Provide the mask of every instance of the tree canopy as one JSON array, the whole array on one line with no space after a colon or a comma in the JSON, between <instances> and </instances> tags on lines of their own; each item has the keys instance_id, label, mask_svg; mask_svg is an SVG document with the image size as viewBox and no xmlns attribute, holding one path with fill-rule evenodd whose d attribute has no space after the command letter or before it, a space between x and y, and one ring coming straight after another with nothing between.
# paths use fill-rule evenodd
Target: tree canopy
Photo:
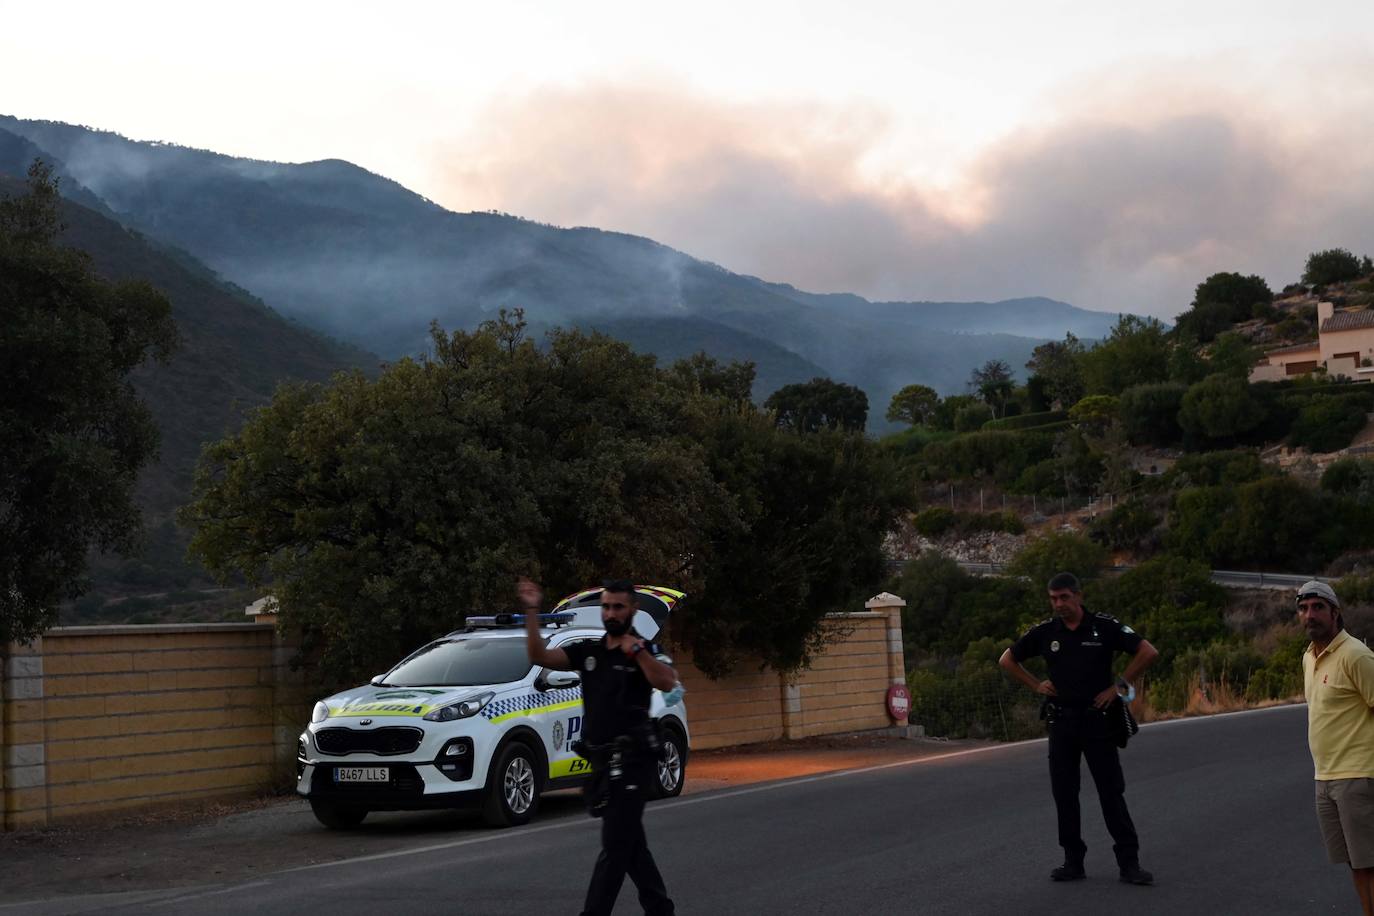
<instances>
[{"instance_id":1,"label":"tree canopy","mask_svg":"<svg viewBox=\"0 0 1374 916\"><path fill-rule=\"evenodd\" d=\"M1302 280L1305 284L1318 286L1358 279L1361 275L1363 266L1361 260L1348 250L1343 248L1333 248L1311 253L1307 259Z\"/></svg>"},{"instance_id":2,"label":"tree canopy","mask_svg":"<svg viewBox=\"0 0 1374 916\"><path fill-rule=\"evenodd\" d=\"M81 595L91 550L128 552L137 541L142 522L132 495L138 471L156 456L159 434L150 414L133 390L129 375L148 358L165 360L175 348L176 332L168 300L145 282L109 283L96 276L84 254L59 244L59 192L49 167L37 161L29 172L28 193L0 201L0 362L5 368L5 385L0 397L0 573L0 644L37 635L53 623L58 603Z\"/></svg>"},{"instance_id":3,"label":"tree canopy","mask_svg":"<svg viewBox=\"0 0 1374 916\"><path fill-rule=\"evenodd\" d=\"M774 412L778 426L809 433L824 428L861 431L867 422L868 400L865 392L855 386L819 377L808 382L789 384L775 391L765 402L765 408Z\"/></svg>"},{"instance_id":4,"label":"tree canopy","mask_svg":"<svg viewBox=\"0 0 1374 916\"><path fill-rule=\"evenodd\" d=\"M504 314L473 332L433 330L432 358L398 361L373 382L357 374L339 376L331 386L286 386L236 434L208 448L197 474L196 500L182 516L197 529L191 548L213 572L243 574L277 596L282 624L304 633L306 652L319 651L324 677L344 682L374 673L420 643L461 624L465 615L506 609L517 574L536 576L552 594L572 592L613 574L680 587L693 595L672 620L674 639L690 646L699 668L717 674L745 656L787 671L805 663L816 645L823 614L882 580L881 540L899 501L896 479L878 448L855 434L823 429L806 435L775 427L770 417L739 398L753 374L698 358L665 370L608 336L556 330L541 348L525 336L522 316Z\"/></svg>"},{"instance_id":5,"label":"tree canopy","mask_svg":"<svg viewBox=\"0 0 1374 916\"><path fill-rule=\"evenodd\" d=\"M1071 333L1067 333L1063 341L1050 341L1036 346L1026 366L1047 398L1067 408L1081 399L1084 393L1084 383L1080 360L1085 350L1078 338Z\"/></svg>"},{"instance_id":6,"label":"tree canopy","mask_svg":"<svg viewBox=\"0 0 1374 916\"><path fill-rule=\"evenodd\" d=\"M893 395L885 418L890 422L899 422L911 425L927 425L933 420L940 401L939 393L926 385L912 384L904 387Z\"/></svg>"}]
</instances>

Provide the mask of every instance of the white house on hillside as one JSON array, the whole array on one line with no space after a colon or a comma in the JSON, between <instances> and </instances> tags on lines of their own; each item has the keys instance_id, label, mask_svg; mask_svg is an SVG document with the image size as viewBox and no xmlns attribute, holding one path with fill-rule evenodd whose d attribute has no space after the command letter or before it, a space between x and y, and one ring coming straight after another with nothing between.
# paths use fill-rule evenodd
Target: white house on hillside
<instances>
[{"instance_id":1,"label":"white house on hillside","mask_svg":"<svg viewBox=\"0 0 1374 916\"><path fill-rule=\"evenodd\" d=\"M1354 380L1374 381L1374 309L1336 312L1332 302L1318 302L1318 340L1267 351L1259 364L1253 368L1249 377L1250 382L1274 381L1289 377L1308 374L1324 366L1329 377L1344 376Z\"/></svg>"}]
</instances>

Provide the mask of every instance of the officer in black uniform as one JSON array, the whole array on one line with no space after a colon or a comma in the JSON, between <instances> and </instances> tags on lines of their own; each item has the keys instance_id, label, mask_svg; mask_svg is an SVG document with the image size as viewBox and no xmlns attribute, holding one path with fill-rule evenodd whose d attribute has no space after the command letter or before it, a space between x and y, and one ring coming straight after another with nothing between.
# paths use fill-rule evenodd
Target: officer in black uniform
<instances>
[{"instance_id":1,"label":"officer in black uniform","mask_svg":"<svg viewBox=\"0 0 1374 916\"><path fill-rule=\"evenodd\" d=\"M652 689L672 690L677 681L674 669L659 657L660 649L639 636L630 624L637 609L636 591L628 579L605 582L601 598L602 619L607 631L603 640L580 642L564 648L549 649L540 635L536 613L543 598L537 585L525 578L516 586L520 603L526 610L527 651L531 662L548 668L580 672L585 718L583 733L585 745L601 748L620 747L617 764L609 774L597 773L598 778L606 778L609 795L602 810L602 846L587 893L582 916L599 916L611 913L626 874L635 883L644 912L653 916L671 916L675 910L647 844L641 819L652 780L657 778L656 739L649 713ZM593 759L594 767L606 765L603 760Z\"/></svg>"},{"instance_id":2,"label":"officer in black uniform","mask_svg":"<svg viewBox=\"0 0 1374 916\"><path fill-rule=\"evenodd\" d=\"M1159 654L1152 644L1111 616L1089 612L1083 605L1079 582L1071 573L1059 573L1047 584L1054 617L1034 626L1001 656L999 663L1010 675L1045 697L1044 715L1047 720L1051 785L1057 810L1059 843L1064 848L1065 862L1050 873L1054 881L1084 879L1086 846L1082 840L1079 803L1080 757L1086 758L1098 794L1106 825L1113 840L1121 881L1132 884L1152 884L1153 876L1139 866L1137 835L1124 798L1124 780L1115 740L1109 727L1108 713L1119 700L1118 688L1126 690ZM1036 655L1045 658L1050 678L1040 682L1021 663ZM1111 658L1118 651L1132 656L1121 679L1114 684Z\"/></svg>"}]
</instances>

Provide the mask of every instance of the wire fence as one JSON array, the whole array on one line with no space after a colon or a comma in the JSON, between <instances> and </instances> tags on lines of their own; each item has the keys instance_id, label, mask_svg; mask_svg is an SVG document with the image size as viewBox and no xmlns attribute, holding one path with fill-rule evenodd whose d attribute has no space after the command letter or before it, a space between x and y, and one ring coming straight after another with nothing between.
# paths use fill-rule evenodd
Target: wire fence
<instances>
[{"instance_id":1,"label":"wire fence","mask_svg":"<svg viewBox=\"0 0 1374 916\"><path fill-rule=\"evenodd\" d=\"M1043 734L1043 724L1040 718L1040 698L1022 686L1010 682L999 672L981 672L977 674L943 677L927 669L914 672L911 677L912 699L911 721L924 727L926 734L935 737L988 739L1002 741L1014 741Z\"/></svg>"}]
</instances>

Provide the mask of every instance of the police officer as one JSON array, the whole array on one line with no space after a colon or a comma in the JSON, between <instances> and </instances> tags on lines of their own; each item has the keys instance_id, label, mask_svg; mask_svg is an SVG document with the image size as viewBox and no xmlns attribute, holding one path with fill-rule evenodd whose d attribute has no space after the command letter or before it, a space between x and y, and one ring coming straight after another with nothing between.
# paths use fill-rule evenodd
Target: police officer
<instances>
[{"instance_id":1,"label":"police officer","mask_svg":"<svg viewBox=\"0 0 1374 916\"><path fill-rule=\"evenodd\" d=\"M602 639L550 650L541 636L536 613L543 597L538 586L526 578L517 584L517 595L526 612L527 651L531 663L553 669L578 671L581 677L585 720L583 735L587 745L604 747L618 744L626 748L621 757L618 777L608 780L609 796L602 814L602 845L587 892L583 916L598 916L611 913L626 874L635 883L644 912L653 916L670 916L675 910L647 844L642 818L648 791L657 774L657 762L646 742L652 726L649 711L652 689L671 691L677 682L674 669L659 657L658 647L646 642L630 625L638 606L635 588L629 580L615 580L604 583L600 607L606 634Z\"/></svg>"},{"instance_id":2,"label":"police officer","mask_svg":"<svg viewBox=\"0 0 1374 916\"><path fill-rule=\"evenodd\" d=\"M1070 573L1059 573L1047 583L1053 617L1033 627L1002 655L998 663L1013 677L1045 697L1051 784L1057 811L1059 844L1064 848L1065 862L1050 873L1053 881L1084 879L1086 846L1082 840L1079 803L1080 757L1086 758L1098 794L1106 825L1112 837L1122 883L1149 885L1154 877L1139 866L1137 835L1124 798L1124 778L1107 713L1118 698L1159 654L1148 641L1111 616L1089 612L1083 605L1078 579ZM1050 678L1039 682L1021 663L1036 655L1045 658ZM1113 684L1112 657L1117 651L1132 655L1121 679Z\"/></svg>"}]
</instances>

